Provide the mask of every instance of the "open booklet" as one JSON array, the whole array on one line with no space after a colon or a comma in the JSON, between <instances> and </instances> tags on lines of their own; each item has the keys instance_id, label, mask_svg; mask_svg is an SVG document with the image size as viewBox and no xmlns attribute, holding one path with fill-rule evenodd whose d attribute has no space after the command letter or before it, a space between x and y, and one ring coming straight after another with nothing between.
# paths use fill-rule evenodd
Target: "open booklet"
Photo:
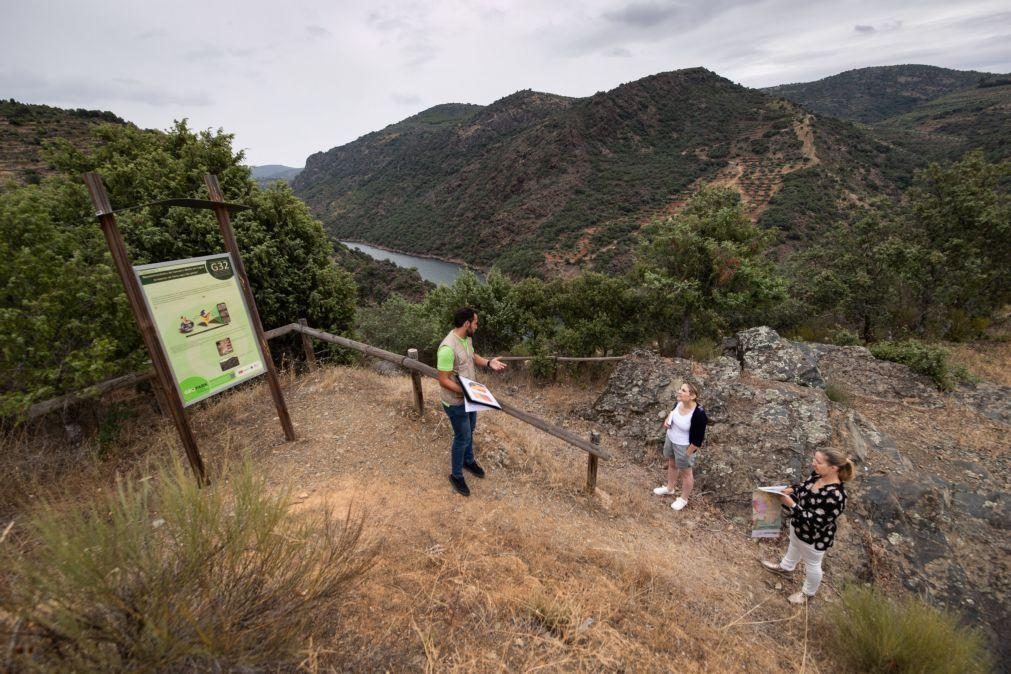
<instances>
[{"instance_id":1,"label":"open booklet","mask_svg":"<svg viewBox=\"0 0 1011 674\"><path fill-rule=\"evenodd\" d=\"M764 492L776 494L783 494L788 487L788 485L778 485L774 486L758 487L759 490Z\"/></svg>"},{"instance_id":2,"label":"open booklet","mask_svg":"<svg viewBox=\"0 0 1011 674\"><path fill-rule=\"evenodd\" d=\"M487 387L480 383L458 375L458 379L464 392L465 404L465 412L472 412L494 410L501 410L501 405Z\"/></svg>"},{"instance_id":3,"label":"open booklet","mask_svg":"<svg viewBox=\"0 0 1011 674\"><path fill-rule=\"evenodd\" d=\"M783 487L759 487L752 493L752 538L778 538L782 527L782 515L779 500L775 495L782 492L778 491L787 488Z\"/></svg>"}]
</instances>

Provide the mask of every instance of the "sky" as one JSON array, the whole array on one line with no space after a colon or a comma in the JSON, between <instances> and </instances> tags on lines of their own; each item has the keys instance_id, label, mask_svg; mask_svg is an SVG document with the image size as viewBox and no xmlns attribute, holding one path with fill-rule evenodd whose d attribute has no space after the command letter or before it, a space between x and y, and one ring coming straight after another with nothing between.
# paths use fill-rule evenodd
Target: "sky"
<instances>
[{"instance_id":1,"label":"sky","mask_svg":"<svg viewBox=\"0 0 1011 674\"><path fill-rule=\"evenodd\" d=\"M524 88L582 98L659 72L701 66L751 88L815 80L854 68L911 63L1002 73L1011 72L1011 1L1002 0L722 0L666 2L658 0L506 0L401 2L176 0L0 0L0 98L61 107L108 110L144 128L165 129L185 117L192 129L225 129L251 165L275 164L302 167L308 155L346 143L443 102L487 104Z\"/></svg>"}]
</instances>

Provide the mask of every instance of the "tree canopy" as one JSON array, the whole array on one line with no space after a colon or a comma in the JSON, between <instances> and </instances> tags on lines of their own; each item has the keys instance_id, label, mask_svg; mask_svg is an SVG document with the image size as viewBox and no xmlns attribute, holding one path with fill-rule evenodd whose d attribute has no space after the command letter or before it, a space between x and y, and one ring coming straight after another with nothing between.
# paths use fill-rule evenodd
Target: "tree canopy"
<instances>
[{"instance_id":1,"label":"tree canopy","mask_svg":"<svg viewBox=\"0 0 1011 674\"><path fill-rule=\"evenodd\" d=\"M110 124L96 126L96 148L85 153L58 139L47 146L47 157L59 171L39 184L0 191L0 254L7 263L0 270L0 416L15 415L36 401L82 388L114 374L138 369L147 357L81 178L82 173L96 170L105 182L113 208L121 209L172 197L207 198L203 175L217 174L226 200L252 206L232 219L261 318L266 328L307 318L311 324L333 333L348 333L353 326L356 290L350 275L333 264L333 248L321 226L285 185L259 190L243 163L243 154L232 149L232 135L220 131L193 132L184 121L163 132ZM160 206L127 211L116 217L134 265L212 254L224 250L216 221L210 212Z\"/></svg>"}]
</instances>

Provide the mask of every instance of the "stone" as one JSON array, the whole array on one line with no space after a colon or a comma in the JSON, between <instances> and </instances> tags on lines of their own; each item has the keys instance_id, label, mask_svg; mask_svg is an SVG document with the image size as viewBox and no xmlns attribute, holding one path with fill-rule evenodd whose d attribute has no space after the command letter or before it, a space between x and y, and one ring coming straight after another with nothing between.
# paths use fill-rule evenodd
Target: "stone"
<instances>
[{"instance_id":1,"label":"stone","mask_svg":"<svg viewBox=\"0 0 1011 674\"><path fill-rule=\"evenodd\" d=\"M766 325L740 332L736 335L738 358L746 372L760 378L795 383L805 386L821 388L825 387L825 381L815 362L790 341L782 338L771 328Z\"/></svg>"}]
</instances>

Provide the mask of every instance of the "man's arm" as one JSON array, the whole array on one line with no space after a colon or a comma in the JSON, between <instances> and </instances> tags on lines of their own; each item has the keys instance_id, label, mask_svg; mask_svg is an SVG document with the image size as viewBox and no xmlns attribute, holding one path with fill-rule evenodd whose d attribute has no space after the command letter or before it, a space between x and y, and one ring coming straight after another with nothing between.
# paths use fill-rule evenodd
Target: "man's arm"
<instances>
[{"instance_id":1,"label":"man's arm","mask_svg":"<svg viewBox=\"0 0 1011 674\"><path fill-rule=\"evenodd\" d=\"M458 394L463 395L463 389L453 376L453 371L448 371L438 370L438 382L443 388Z\"/></svg>"},{"instance_id":2,"label":"man's arm","mask_svg":"<svg viewBox=\"0 0 1011 674\"><path fill-rule=\"evenodd\" d=\"M447 346L441 346L437 352L437 359L438 381L441 387L455 393L462 395L463 389L453 375L453 370L455 357L451 348Z\"/></svg>"},{"instance_id":3,"label":"man's arm","mask_svg":"<svg viewBox=\"0 0 1011 674\"><path fill-rule=\"evenodd\" d=\"M474 356L475 363L479 366L490 369L497 372L506 369L507 365L498 358L487 359L476 354Z\"/></svg>"}]
</instances>

